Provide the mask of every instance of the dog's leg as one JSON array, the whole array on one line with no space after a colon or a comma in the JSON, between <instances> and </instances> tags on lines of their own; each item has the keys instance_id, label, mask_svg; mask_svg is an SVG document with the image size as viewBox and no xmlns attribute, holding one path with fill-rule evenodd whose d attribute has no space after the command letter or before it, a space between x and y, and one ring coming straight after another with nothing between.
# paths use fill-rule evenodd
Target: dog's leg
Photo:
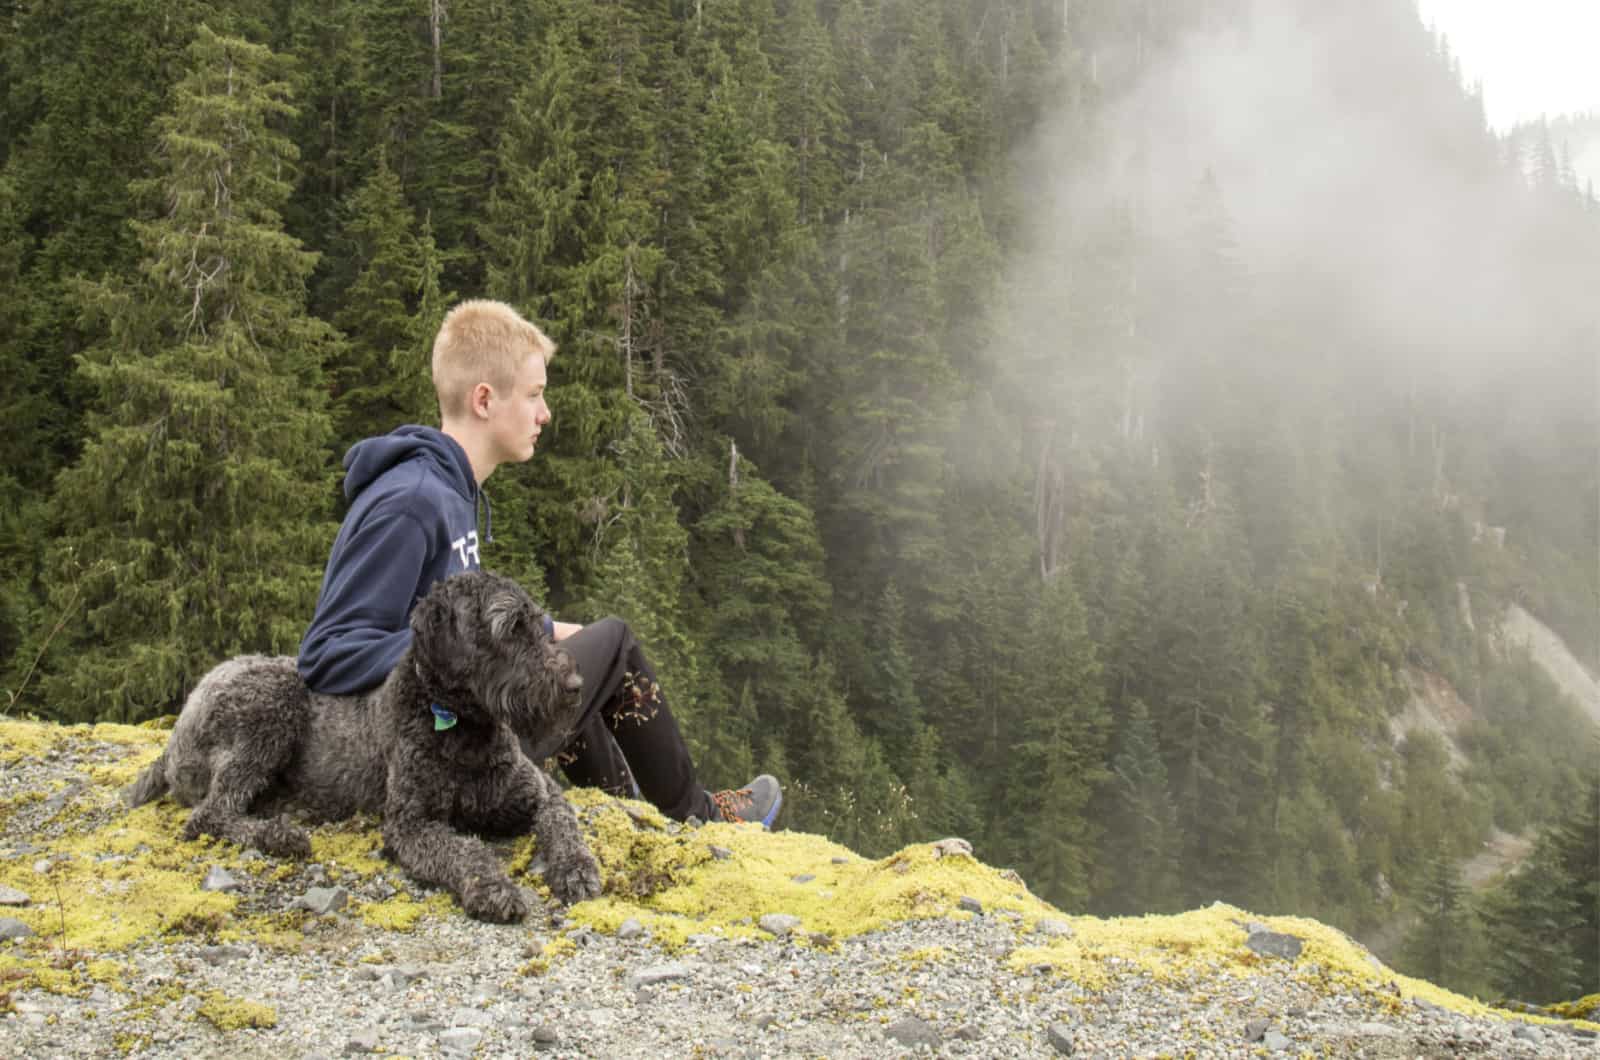
<instances>
[{"instance_id":1,"label":"dog's leg","mask_svg":"<svg viewBox=\"0 0 1600 1060\"><path fill-rule=\"evenodd\" d=\"M596 897L601 893L601 879L598 865L581 835L575 813L555 781L547 773L523 759L514 777L519 798L532 798L535 804L533 827L538 846L546 855L545 879L557 899L568 904Z\"/></svg>"},{"instance_id":2,"label":"dog's leg","mask_svg":"<svg viewBox=\"0 0 1600 1060\"><path fill-rule=\"evenodd\" d=\"M253 818L247 815L251 804L271 786L273 772L247 755L236 753L227 757L213 772L208 792L189 817L184 829L184 837L191 840L204 833L228 839L243 846L255 848L274 856L305 858L309 856L311 849L308 836L281 816L269 819Z\"/></svg>"},{"instance_id":3,"label":"dog's leg","mask_svg":"<svg viewBox=\"0 0 1600 1060\"><path fill-rule=\"evenodd\" d=\"M527 901L518 887L512 883L494 852L480 840L456 832L445 822L394 812L392 808L384 813L383 842L403 868L421 882L446 888L456 895L468 915L476 919L504 923L522 920L528 913Z\"/></svg>"},{"instance_id":4,"label":"dog's leg","mask_svg":"<svg viewBox=\"0 0 1600 1060\"><path fill-rule=\"evenodd\" d=\"M487 804L478 813L467 815L460 823L474 832L492 836L517 836L532 830L546 861L545 880L558 900L568 904L598 896L601 889L599 869L582 838L574 812L554 780L520 754L509 776L487 794Z\"/></svg>"}]
</instances>

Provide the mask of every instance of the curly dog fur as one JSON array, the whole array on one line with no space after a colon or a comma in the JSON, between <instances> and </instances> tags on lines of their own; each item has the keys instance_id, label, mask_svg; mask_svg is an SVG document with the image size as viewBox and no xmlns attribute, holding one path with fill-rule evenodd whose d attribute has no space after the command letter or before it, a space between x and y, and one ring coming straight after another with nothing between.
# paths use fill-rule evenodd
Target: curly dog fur
<instances>
[{"instance_id":1,"label":"curly dog fur","mask_svg":"<svg viewBox=\"0 0 1600 1060\"><path fill-rule=\"evenodd\" d=\"M578 720L580 678L570 656L545 636L540 609L515 582L480 570L444 579L412 610L413 645L382 686L362 695L325 695L308 692L289 657L243 656L224 662L208 673L187 699L164 752L126 792L131 807L170 793L193 810L183 831L187 839L208 833L278 856L307 857L309 836L274 811L291 804L320 820L340 820L361 811L382 813L385 850L417 880L451 890L471 917L505 923L526 917L528 904L491 849L472 835L513 836L533 830L546 864L544 878L557 898L567 903L593 897L601 891L598 867L579 833L575 815L555 782L523 753L519 733L539 755L564 743ZM456 715L454 726L436 731L433 704Z\"/></svg>"}]
</instances>

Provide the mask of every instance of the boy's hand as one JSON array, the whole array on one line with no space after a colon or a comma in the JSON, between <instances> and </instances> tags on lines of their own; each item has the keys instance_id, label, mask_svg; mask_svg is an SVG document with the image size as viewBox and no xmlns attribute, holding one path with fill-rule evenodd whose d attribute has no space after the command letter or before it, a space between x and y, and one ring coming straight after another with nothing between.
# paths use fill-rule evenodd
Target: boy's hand
<instances>
[{"instance_id":1,"label":"boy's hand","mask_svg":"<svg viewBox=\"0 0 1600 1060\"><path fill-rule=\"evenodd\" d=\"M581 624L566 623L559 621L553 621L554 635L554 640L559 642L584 628Z\"/></svg>"}]
</instances>

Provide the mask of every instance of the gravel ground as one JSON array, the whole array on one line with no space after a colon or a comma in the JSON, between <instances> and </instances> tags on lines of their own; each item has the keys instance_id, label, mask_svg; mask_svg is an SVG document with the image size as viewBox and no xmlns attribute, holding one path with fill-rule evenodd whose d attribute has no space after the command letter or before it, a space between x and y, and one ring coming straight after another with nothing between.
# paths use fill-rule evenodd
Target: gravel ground
<instances>
[{"instance_id":1,"label":"gravel ground","mask_svg":"<svg viewBox=\"0 0 1600 1060\"><path fill-rule=\"evenodd\" d=\"M84 999L22 990L0 1024L0 1055L22 1057L126 1055L140 1057L337 1057L379 1052L405 1056L724 1057L939 1055L952 1057L1305 1055L1367 1057L1600 1057L1595 1041L1556 1027L1460 1015L1422 1004L1321 992L1286 963L1274 973L1171 984L1132 974L1092 993L1057 975L1010 972L1002 961L1017 941L1017 927L1003 916L914 922L842 941L830 950L782 940L699 938L682 952L665 953L643 936L627 940L556 922L495 928L452 916L428 920L406 935L378 931L334 913L307 920L305 953L288 955L247 944L213 946L187 941L150 946L122 956L124 990L98 986ZM221 1031L200 1009L211 991L272 1006L275 1026ZM565 937L574 948L537 975L527 967L549 941Z\"/></svg>"},{"instance_id":2,"label":"gravel ground","mask_svg":"<svg viewBox=\"0 0 1600 1060\"><path fill-rule=\"evenodd\" d=\"M217 945L212 932L157 935L112 953L67 950L54 970L83 989L83 997L22 984L14 970L60 950L48 936L5 939L8 904L49 901L55 840L119 822L108 770L127 759L129 746L77 736L33 757L0 754L0 874L0 992L0 1057L339 1057L375 1054L421 1057L874 1057L1161 1057L1312 1056L1369 1057L1600 1057L1600 1046L1586 1028L1458 1013L1386 993L1336 987L1308 959L1263 959L1245 972L1198 971L1185 980L1158 980L1132 963L1109 957L1105 985L1091 990L1050 969L1017 970L1006 958L1070 928L1001 910L915 920L822 944L807 933L755 938L700 934L678 950L659 944L634 921L609 934L579 924L530 892L537 913L521 926L473 923L446 903L407 932L385 930L350 914L360 902L401 892L429 895L396 869L356 878L312 862L262 874L258 854L232 852L225 865L193 864L193 879L241 889L240 908L302 905L334 911L296 914L290 946L242 940ZM90 849L76 864L114 863L116 856Z\"/></svg>"}]
</instances>

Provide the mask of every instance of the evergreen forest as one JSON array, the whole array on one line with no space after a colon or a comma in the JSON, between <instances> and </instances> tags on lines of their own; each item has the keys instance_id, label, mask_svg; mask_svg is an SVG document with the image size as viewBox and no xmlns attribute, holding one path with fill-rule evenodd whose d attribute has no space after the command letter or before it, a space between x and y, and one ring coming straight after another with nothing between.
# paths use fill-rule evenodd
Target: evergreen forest
<instances>
[{"instance_id":1,"label":"evergreen forest","mask_svg":"<svg viewBox=\"0 0 1600 1060\"><path fill-rule=\"evenodd\" d=\"M1551 1001L1600 989L1600 807L1594 726L1500 627L1513 604L1548 624L1592 672L1600 668L1600 207L1568 141L1593 118L1491 131L1447 46L1400 0L0 0L0 710L68 722L138 722L175 713L200 675L230 653L296 651L342 509L340 456L356 439L437 417L426 365L438 320L462 297L507 300L552 334L551 424L533 461L496 472L485 564L517 578L564 620L624 616L649 648L708 785L771 771L786 782L786 827L821 832L875 857L909 842L958 834L1061 908L1107 915L1178 910L1216 901L1319 918L1366 939L1408 925L1385 958L1456 988ZM1496 829L1537 838L1524 868L1489 893L1472 893L1459 869ZM1472 710L1454 740L1394 724L1424 684L1446 682Z\"/></svg>"}]
</instances>

